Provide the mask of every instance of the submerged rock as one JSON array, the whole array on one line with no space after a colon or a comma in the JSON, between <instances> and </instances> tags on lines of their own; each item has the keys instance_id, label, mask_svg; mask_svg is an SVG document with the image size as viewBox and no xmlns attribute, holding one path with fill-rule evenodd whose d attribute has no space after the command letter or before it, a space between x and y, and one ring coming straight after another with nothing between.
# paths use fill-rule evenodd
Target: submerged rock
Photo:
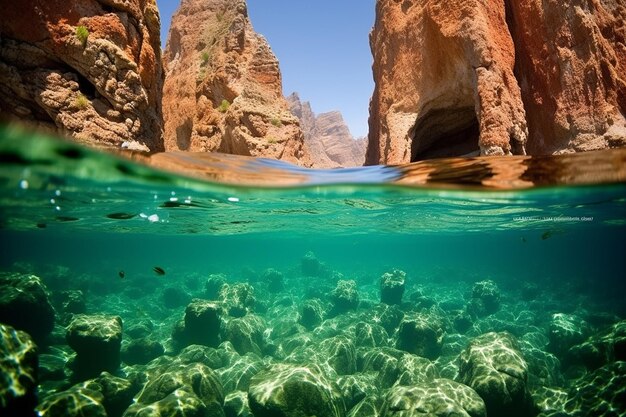
<instances>
[{"instance_id":1,"label":"submerged rock","mask_svg":"<svg viewBox=\"0 0 626 417\"><path fill-rule=\"evenodd\" d=\"M491 332L480 336L471 341L470 345L462 352L458 359L459 365L458 380L474 389L484 401L489 415L500 415L525 417L534 415L534 406L527 385L527 378L528 366L522 355L515 338L507 332L497 333Z\"/></svg>"},{"instance_id":2,"label":"submerged rock","mask_svg":"<svg viewBox=\"0 0 626 417\"><path fill-rule=\"evenodd\" d=\"M336 287L330 294L330 298L332 302L333 306L332 312L335 314L340 314L357 308L359 304L359 296L356 283L354 280L339 280Z\"/></svg>"},{"instance_id":3,"label":"submerged rock","mask_svg":"<svg viewBox=\"0 0 626 417\"><path fill-rule=\"evenodd\" d=\"M435 359L440 355L443 344L443 340L445 333L440 320L427 315L417 314L409 317L405 317L400 324L396 346L399 349L430 359Z\"/></svg>"},{"instance_id":4,"label":"submerged rock","mask_svg":"<svg viewBox=\"0 0 626 417\"><path fill-rule=\"evenodd\" d=\"M97 378L84 382L81 386L87 390L99 392L102 396L102 399L98 401L104 406L108 417L120 417L124 411L131 403L134 395L139 390L139 386L135 385L128 380L114 376L107 372L103 372Z\"/></svg>"},{"instance_id":5,"label":"submerged rock","mask_svg":"<svg viewBox=\"0 0 626 417\"><path fill-rule=\"evenodd\" d=\"M255 417L250 409L248 401L248 397L247 392L241 391L236 391L227 395L224 402L224 409L226 417Z\"/></svg>"},{"instance_id":6,"label":"submerged rock","mask_svg":"<svg viewBox=\"0 0 626 417\"><path fill-rule=\"evenodd\" d=\"M402 301L402 297L405 290L405 286L406 272L395 269L393 271L385 273L381 277L380 283L381 299L381 303L392 304L400 304Z\"/></svg>"},{"instance_id":7,"label":"submerged rock","mask_svg":"<svg viewBox=\"0 0 626 417\"><path fill-rule=\"evenodd\" d=\"M305 416L328 417L344 417L346 412L343 400L336 384L326 379L323 370L316 365L302 366L278 364L265 371L259 373L252 379L248 393L250 407L256 417L290 417Z\"/></svg>"},{"instance_id":8,"label":"submerged rock","mask_svg":"<svg viewBox=\"0 0 626 417\"><path fill-rule=\"evenodd\" d=\"M185 365L175 363L170 366L160 370L152 375L135 398L134 403L124 412L124 417L160 416L179 415L194 415L224 417L223 407L224 397L223 388L215 371L200 363Z\"/></svg>"},{"instance_id":9,"label":"submerged rock","mask_svg":"<svg viewBox=\"0 0 626 417\"><path fill-rule=\"evenodd\" d=\"M582 366L588 369L593 370L614 361L626 361L626 320L623 320L603 331L591 336L583 342L570 348L562 361L565 367L574 366Z\"/></svg>"},{"instance_id":10,"label":"submerged rock","mask_svg":"<svg viewBox=\"0 0 626 417\"><path fill-rule=\"evenodd\" d=\"M198 344L213 347L217 347L220 341L221 317L223 309L219 303L209 301L200 299L195 299L186 307L184 319L173 331L172 338L182 346L187 346L193 344Z\"/></svg>"},{"instance_id":11,"label":"submerged rock","mask_svg":"<svg viewBox=\"0 0 626 417\"><path fill-rule=\"evenodd\" d=\"M55 317L55 312L51 304L49 293L40 278L34 275L27 275L16 273L1 273L0 278L0 323L4 323L28 333L38 344L42 344L54 327Z\"/></svg>"},{"instance_id":12,"label":"submerged rock","mask_svg":"<svg viewBox=\"0 0 626 417\"><path fill-rule=\"evenodd\" d=\"M565 409L569 416L576 417L585 417L589 416L600 417L619 416L626 415L626 403L623 398L626 398L626 362L618 361L604 366L578 380L570 391L569 399L565 405Z\"/></svg>"},{"instance_id":13,"label":"submerged rock","mask_svg":"<svg viewBox=\"0 0 626 417\"><path fill-rule=\"evenodd\" d=\"M269 291L274 292L278 292L284 290L284 281L283 274L279 271L270 267L263 272L262 280L267 284Z\"/></svg>"},{"instance_id":14,"label":"submerged rock","mask_svg":"<svg viewBox=\"0 0 626 417\"><path fill-rule=\"evenodd\" d=\"M38 362L37 347L29 335L24 332L0 323L0 414L8 416L34 416L33 410L37 402L36 394Z\"/></svg>"},{"instance_id":15,"label":"submerged rock","mask_svg":"<svg viewBox=\"0 0 626 417\"><path fill-rule=\"evenodd\" d=\"M109 417L103 404L104 398L100 392L82 387L75 386L67 390L53 394L48 397L37 406L38 417L82 417L86 416L93 417Z\"/></svg>"},{"instance_id":16,"label":"submerged rock","mask_svg":"<svg viewBox=\"0 0 626 417\"><path fill-rule=\"evenodd\" d=\"M479 395L469 387L448 379L436 379L431 382L407 387L403 386L394 387L387 394L381 412L381 417L418 417L426 415L430 417L466 416L473 417L488 417L485 404Z\"/></svg>"},{"instance_id":17,"label":"submerged rock","mask_svg":"<svg viewBox=\"0 0 626 417\"><path fill-rule=\"evenodd\" d=\"M559 357L563 357L569 348L584 341L589 333L589 327L585 321L578 317L570 314L557 313L552 315L549 327L549 331L548 335L549 339L548 350Z\"/></svg>"},{"instance_id":18,"label":"submerged rock","mask_svg":"<svg viewBox=\"0 0 626 417\"><path fill-rule=\"evenodd\" d=\"M139 364L145 364L158 357L164 353L164 348L162 344L156 341L146 337L130 341L122 350L122 358L124 362L130 365Z\"/></svg>"},{"instance_id":19,"label":"submerged rock","mask_svg":"<svg viewBox=\"0 0 626 417\"><path fill-rule=\"evenodd\" d=\"M315 254L311 251L308 251L301 260L301 270L304 276L319 276L322 271L322 267L321 263L317 258Z\"/></svg>"},{"instance_id":20,"label":"submerged rock","mask_svg":"<svg viewBox=\"0 0 626 417\"><path fill-rule=\"evenodd\" d=\"M355 327L355 344L359 347L373 347L386 346L389 336L386 330L381 326L375 323L359 322Z\"/></svg>"},{"instance_id":21,"label":"submerged rock","mask_svg":"<svg viewBox=\"0 0 626 417\"><path fill-rule=\"evenodd\" d=\"M488 315L493 314L499 310L500 306L500 290L494 281L490 280L486 280L475 283L472 289L471 299L467 307L468 312L478 317L484 317Z\"/></svg>"},{"instance_id":22,"label":"submerged rock","mask_svg":"<svg viewBox=\"0 0 626 417\"><path fill-rule=\"evenodd\" d=\"M226 277L222 274L211 274L208 278L205 285L205 291L206 297L210 300L218 300L222 289L225 284L226 286Z\"/></svg>"},{"instance_id":23,"label":"submerged rock","mask_svg":"<svg viewBox=\"0 0 626 417\"><path fill-rule=\"evenodd\" d=\"M304 301L301 308L299 316L299 323L306 328L310 330L318 326L322 321L324 317L324 310L321 303L318 299L313 299Z\"/></svg>"},{"instance_id":24,"label":"submerged rock","mask_svg":"<svg viewBox=\"0 0 626 417\"><path fill-rule=\"evenodd\" d=\"M227 284L223 286L220 291L219 298L224 308L228 314L233 317L242 317L249 313L252 313L256 304L255 292L253 287L247 283L238 283L236 284Z\"/></svg>"},{"instance_id":25,"label":"submerged rock","mask_svg":"<svg viewBox=\"0 0 626 417\"><path fill-rule=\"evenodd\" d=\"M75 316L67 328L66 337L67 343L77 354L73 367L74 373L74 378L79 380L94 377L103 371L115 372L120 364L120 350L122 338L122 321L119 316L97 315L81 315Z\"/></svg>"},{"instance_id":26,"label":"submerged rock","mask_svg":"<svg viewBox=\"0 0 626 417\"><path fill-rule=\"evenodd\" d=\"M255 315L246 315L245 317L232 319L228 320L223 329L223 340L230 341L237 352L241 355L251 352L257 355L261 355L265 344L263 338L263 334L266 328L264 320Z\"/></svg>"}]
</instances>

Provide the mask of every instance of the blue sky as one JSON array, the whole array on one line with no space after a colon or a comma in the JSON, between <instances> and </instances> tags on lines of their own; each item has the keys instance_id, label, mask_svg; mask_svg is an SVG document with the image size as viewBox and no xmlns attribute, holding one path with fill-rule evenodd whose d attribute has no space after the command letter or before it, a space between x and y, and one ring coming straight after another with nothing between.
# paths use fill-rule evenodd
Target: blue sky
<instances>
[{"instance_id":1,"label":"blue sky","mask_svg":"<svg viewBox=\"0 0 626 417\"><path fill-rule=\"evenodd\" d=\"M279 60L283 78L283 85L285 96L296 90L302 99L310 102L316 114L337 109L341 111L354 136L365 136L367 132L368 105L374 87L371 70L371 58L368 35L374 21L375 0L248 0L249 16L256 31L266 37ZM171 17L178 5L179 0L157 0L162 19L162 44L164 48Z\"/></svg>"}]
</instances>

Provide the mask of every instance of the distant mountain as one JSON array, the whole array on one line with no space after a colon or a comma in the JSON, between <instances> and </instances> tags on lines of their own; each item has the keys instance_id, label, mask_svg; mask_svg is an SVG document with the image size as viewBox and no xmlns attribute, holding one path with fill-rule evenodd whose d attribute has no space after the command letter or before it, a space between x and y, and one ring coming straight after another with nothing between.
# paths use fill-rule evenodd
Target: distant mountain
<instances>
[{"instance_id":1,"label":"distant mountain","mask_svg":"<svg viewBox=\"0 0 626 417\"><path fill-rule=\"evenodd\" d=\"M309 102L302 102L298 94L294 92L287 99L291 112L299 119L305 142L313 162L313 166L317 168L329 168L362 166L364 162L367 143L365 138L354 139L340 112L334 111L315 115Z\"/></svg>"}]
</instances>

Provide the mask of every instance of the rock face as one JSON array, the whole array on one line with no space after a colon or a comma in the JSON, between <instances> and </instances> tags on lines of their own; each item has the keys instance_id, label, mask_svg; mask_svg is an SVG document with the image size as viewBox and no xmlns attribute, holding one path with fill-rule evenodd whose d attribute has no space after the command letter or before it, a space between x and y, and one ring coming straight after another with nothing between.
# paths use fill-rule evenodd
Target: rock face
<instances>
[{"instance_id":1,"label":"rock face","mask_svg":"<svg viewBox=\"0 0 626 417\"><path fill-rule=\"evenodd\" d=\"M265 39L254 32L247 14L247 6L245 0L183 0L173 19L164 58L166 73L163 104L165 125L165 145L167 150L216 151L227 153L279 159L306 166L310 165L304 146L304 139L297 118L290 113L282 92L281 75L277 60Z\"/></svg>"},{"instance_id":2,"label":"rock face","mask_svg":"<svg viewBox=\"0 0 626 417\"><path fill-rule=\"evenodd\" d=\"M297 93L292 93L287 99L292 113L299 119L304 135L305 142L311 155L311 159L315 168L329 168L363 166L365 157L366 142L365 138L354 139L340 112L334 111L315 115L309 102L302 102Z\"/></svg>"},{"instance_id":3,"label":"rock face","mask_svg":"<svg viewBox=\"0 0 626 417\"><path fill-rule=\"evenodd\" d=\"M626 80L626 50L624 42L626 7L618 2L602 1L591 3L574 0L551 2L508 0L504 2L459 2L378 0L376 22L370 41L374 59L374 76L376 87L370 105L370 130L366 163L401 163L442 156L517 154L546 154L605 148L626 145Z\"/></svg>"},{"instance_id":4,"label":"rock face","mask_svg":"<svg viewBox=\"0 0 626 417\"><path fill-rule=\"evenodd\" d=\"M38 0L14 3L2 0L0 6L3 11L0 30L0 118L28 121L41 127L53 129L90 144L120 146L124 141L144 144L152 150L162 150L162 130L161 97L163 79L160 52L160 16L154 0L90 0L50 1Z\"/></svg>"}]
</instances>

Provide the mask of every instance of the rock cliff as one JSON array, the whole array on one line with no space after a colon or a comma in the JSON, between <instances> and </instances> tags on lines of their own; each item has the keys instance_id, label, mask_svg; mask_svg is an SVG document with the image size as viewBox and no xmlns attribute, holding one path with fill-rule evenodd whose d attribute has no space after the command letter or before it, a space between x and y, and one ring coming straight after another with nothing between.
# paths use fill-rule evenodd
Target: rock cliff
<instances>
[{"instance_id":1,"label":"rock cliff","mask_svg":"<svg viewBox=\"0 0 626 417\"><path fill-rule=\"evenodd\" d=\"M376 86L370 106L370 130L366 163L400 163L440 156L561 153L626 145L626 49L624 45L626 8L622 3L609 0L580 1L576 0L526 1L516 0L494 1L378 0L375 26L370 37Z\"/></svg>"},{"instance_id":2,"label":"rock cliff","mask_svg":"<svg viewBox=\"0 0 626 417\"><path fill-rule=\"evenodd\" d=\"M161 95L163 80L160 45L160 17L154 0L38 0L15 2L0 0L2 15L0 22L0 120L17 119L28 121L40 127L60 131L88 144L118 146L125 142L156 150L163 150L162 135Z\"/></svg>"},{"instance_id":3,"label":"rock cliff","mask_svg":"<svg viewBox=\"0 0 626 417\"><path fill-rule=\"evenodd\" d=\"M247 13L247 6L245 0L183 0L173 18L164 58L166 77L163 103L165 126L165 145L167 150L212 151L279 159L306 166L310 165L298 119L291 114L282 93L282 82L278 62L265 39L254 31Z\"/></svg>"},{"instance_id":4,"label":"rock cliff","mask_svg":"<svg viewBox=\"0 0 626 417\"><path fill-rule=\"evenodd\" d=\"M334 111L315 115L309 102L302 102L296 92L287 97L291 112L299 119L304 136L306 145L310 153L315 168L329 168L362 166L364 162L365 152L367 142L365 138L354 139L340 112Z\"/></svg>"}]
</instances>

